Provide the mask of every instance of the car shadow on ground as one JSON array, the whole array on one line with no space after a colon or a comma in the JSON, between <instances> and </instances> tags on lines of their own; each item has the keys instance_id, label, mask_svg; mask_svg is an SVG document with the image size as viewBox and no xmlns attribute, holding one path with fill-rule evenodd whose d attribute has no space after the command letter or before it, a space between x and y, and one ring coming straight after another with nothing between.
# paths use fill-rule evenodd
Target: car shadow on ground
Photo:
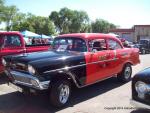
<instances>
[{"instance_id":1,"label":"car shadow on ground","mask_svg":"<svg viewBox=\"0 0 150 113\"><path fill-rule=\"evenodd\" d=\"M11 93L2 95L0 97L0 113L2 112L3 113L54 113L58 111L62 110L66 108L72 107L77 104L87 100L95 97L113 89L122 86L120 85L124 85L122 83L118 82L116 78L111 78L106 80L95 84L81 89L73 88L72 94L69 102L66 107L59 109L57 109L51 106L48 101L48 94L32 95L23 95L22 93L16 92Z\"/></svg>"},{"instance_id":2,"label":"car shadow on ground","mask_svg":"<svg viewBox=\"0 0 150 113\"><path fill-rule=\"evenodd\" d=\"M131 112L132 113L150 113L150 110L144 109L138 109Z\"/></svg>"},{"instance_id":3,"label":"car shadow on ground","mask_svg":"<svg viewBox=\"0 0 150 113\"><path fill-rule=\"evenodd\" d=\"M1 73L0 76L0 85L3 84L5 84L7 81L6 75L3 73Z\"/></svg>"}]
</instances>

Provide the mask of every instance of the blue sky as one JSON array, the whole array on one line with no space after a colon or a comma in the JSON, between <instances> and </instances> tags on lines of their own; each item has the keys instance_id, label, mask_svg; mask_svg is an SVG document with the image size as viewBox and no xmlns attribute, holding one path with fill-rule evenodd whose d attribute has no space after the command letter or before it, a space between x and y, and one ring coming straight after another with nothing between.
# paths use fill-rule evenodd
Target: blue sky
<instances>
[{"instance_id":1,"label":"blue sky","mask_svg":"<svg viewBox=\"0 0 150 113\"><path fill-rule=\"evenodd\" d=\"M49 16L52 10L53 11L58 11L62 8L64 7L68 7L69 9L78 10L83 10L87 12L91 20L95 20L97 18L105 19L106 20L120 26L122 28L131 28L133 25L150 24L150 0L6 0L6 5L16 5L19 9L20 11L25 13L30 12L36 15L43 16Z\"/></svg>"}]
</instances>

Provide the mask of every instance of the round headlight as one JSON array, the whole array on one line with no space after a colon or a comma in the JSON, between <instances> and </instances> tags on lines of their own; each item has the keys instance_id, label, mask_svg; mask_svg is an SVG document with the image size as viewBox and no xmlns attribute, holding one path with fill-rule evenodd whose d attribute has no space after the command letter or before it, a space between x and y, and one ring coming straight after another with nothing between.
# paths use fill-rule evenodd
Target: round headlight
<instances>
[{"instance_id":1,"label":"round headlight","mask_svg":"<svg viewBox=\"0 0 150 113\"><path fill-rule=\"evenodd\" d=\"M28 70L30 74L35 74L36 71L35 70L33 67L34 66L28 65Z\"/></svg>"},{"instance_id":2,"label":"round headlight","mask_svg":"<svg viewBox=\"0 0 150 113\"><path fill-rule=\"evenodd\" d=\"M2 57L2 62L3 66L6 66L7 64L6 60L3 58Z\"/></svg>"},{"instance_id":3,"label":"round headlight","mask_svg":"<svg viewBox=\"0 0 150 113\"><path fill-rule=\"evenodd\" d=\"M148 91L148 87L147 84L141 81L138 81L137 83L136 81L135 88L138 93L144 93L144 94Z\"/></svg>"}]
</instances>

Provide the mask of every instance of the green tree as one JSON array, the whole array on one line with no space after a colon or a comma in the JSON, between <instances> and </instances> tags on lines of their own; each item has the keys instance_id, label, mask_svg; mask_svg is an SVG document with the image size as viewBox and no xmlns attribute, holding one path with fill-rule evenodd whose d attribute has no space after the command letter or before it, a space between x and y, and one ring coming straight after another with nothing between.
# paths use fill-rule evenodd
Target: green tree
<instances>
[{"instance_id":1,"label":"green tree","mask_svg":"<svg viewBox=\"0 0 150 113\"><path fill-rule=\"evenodd\" d=\"M56 27L56 30L61 33L68 33L69 31L69 27L71 23L71 20L73 16L73 11L67 8L63 8L58 12L54 11L50 14L49 18L53 21Z\"/></svg>"},{"instance_id":2,"label":"green tree","mask_svg":"<svg viewBox=\"0 0 150 113\"><path fill-rule=\"evenodd\" d=\"M86 31L85 28L85 27L87 28L89 22L89 18L86 12L83 11L71 10L67 8L62 8L59 12L53 11L50 15L49 17L54 23L58 32L61 33L68 33L81 32Z\"/></svg>"},{"instance_id":3,"label":"green tree","mask_svg":"<svg viewBox=\"0 0 150 113\"><path fill-rule=\"evenodd\" d=\"M45 21L42 29L43 29L42 33L46 35L56 34L55 33L55 27L52 21L49 20L49 18L45 18Z\"/></svg>"},{"instance_id":4,"label":"green tree","mask_svg":"<svg viewBox=\"0 0 150 113\"><path fill-rule=\"evenodd\" d=\"M110 29L116 28L116 25L113 24L108 22L108 21L101 19L96 19L96 20L94 23L93 21L91 25L92 27L92 32L99 33L108 33Z\"/></svg>"},{"instance_id":5,"label":"green tree","mask_svg":"<svg viewBox=\"0 0 150 113\"><path fill-rule=\"evenodd\" d=\"M4 13L3 12L5 8L4 4L4 0L0 0L0 24L2 22L4 18L2 17L4 17Z\"/></svg>"},{"instance_id":6,"label":"green tree","mask_svg":"<svg viewBox=\"0 0 150 113\"><path fill-rule=\"evenodd\" d=\"M4 0L0 0L0 15L3 11L4 7Z\"/></svg>"},{"instance_id":7,"label":"green tree","mask_svg":"<svg viewBox=\"0 0 150 113\"><path fill-rule=\"evenodd\" d=\"M74 14L74 15L72 19L72 22L70 26L70 30L71 34L73 32L87 32L86 28L87 30L87 26L89 26L89 18L86 12L82 11L76 11L75 9Z\"/></svg>"},{"instance_id":8,"label":"green tree","mask_svg":"<svg viewBox=\"0 0 150 113\"><path fill-rule=\"evenodd\" d=\"M13 23L13 30L20 31L28 30L39 34L47 34L45 35L55 34L55 28L53 22L50 21L49 18L46 17L36 16L30 13L26 14L20 13L18 13L14 19L14 21L18 20L17 21L14 25Z\"/></svg>"},{"instance_id":9,"label":"green tree","mask_svg":"<svg viewBox=\"0 0 150 113\"><path fill-rule=\"evenodd\" d=\"M9 31L10 31L13 23L13 21L12 21L16 15L18 11L17 7L15 6L5 6L5 7L2 13L3 15L3 21L6 22L6 30Z\"/></svg>"},{"instance_id":10,"label":"green tree","mask_svg":"<svg viewBox=\"0 0 150 113\"><path fill-rule=\"evenodd\" d=\"M49 17L51 21L52 20L54 22L56 29L57 32L61 32L61 23L60 19L59 14L57 11L53 11Z\"/></svg>"},{"instance_id":11,"label":"green tree","mask_svg":"<svg viewBox=\"0 0 150 113\"><path fill-rule=\"evenodd\" d=\"M30 25L26 23L26 14L18 12L14 18L13 17L12 24L13 22L12 26L12 30L17 31L24 31L25 29L23 28L27 28L24 26L28 26Z\"/></svg>"}]
</instances>

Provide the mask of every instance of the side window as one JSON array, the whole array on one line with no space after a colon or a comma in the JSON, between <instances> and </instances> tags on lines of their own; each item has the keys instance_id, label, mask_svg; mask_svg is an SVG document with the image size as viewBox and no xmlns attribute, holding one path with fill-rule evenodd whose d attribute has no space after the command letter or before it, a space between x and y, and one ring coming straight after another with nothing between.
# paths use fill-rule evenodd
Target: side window
<instances>
[{"instance_id":1,"label":"side window","mask_svg":"<svg viewBox=\"0 0 150 113\"><path fill-rule=\"evenodd\" d=\"M4 39L4 47L20 47L21 45L20 37L16 35L7 35L9 36L5 36Z\"/></svg>"},{"instance_id":2,"label":"side window","mask_svg":"<svg viewBox=\"0 0 150 113\"><path fill-rule=\"evenodd\" d=\"M122 47L121 46L117 41L109 39L108 42L108 46L110 50L112 50L121 49Z\"/></svg>"},{"instance_id":3,"label":"side window","mask_svg":"<svg viewBox=\"0 0 150 113\"><path fill-rule=\"evenodd\" d=\"M87 51L87 49L85 41L84 41L80 39L76 39L72 42L75 43L73 45L73 49L74 51L85 52Z\"/></svg>"},{"instance_id":4,"label":"side window","mask_svg":"<svg viewBox=\"0 0 150 113\"><path fill-rule=\"evenodd\" d=\"M99 51L106 50L107 49L106 44L106 40L104 39L97 39L89 42L89 46L92 50L93 51Z\"/></svg>"}]
</instances>

